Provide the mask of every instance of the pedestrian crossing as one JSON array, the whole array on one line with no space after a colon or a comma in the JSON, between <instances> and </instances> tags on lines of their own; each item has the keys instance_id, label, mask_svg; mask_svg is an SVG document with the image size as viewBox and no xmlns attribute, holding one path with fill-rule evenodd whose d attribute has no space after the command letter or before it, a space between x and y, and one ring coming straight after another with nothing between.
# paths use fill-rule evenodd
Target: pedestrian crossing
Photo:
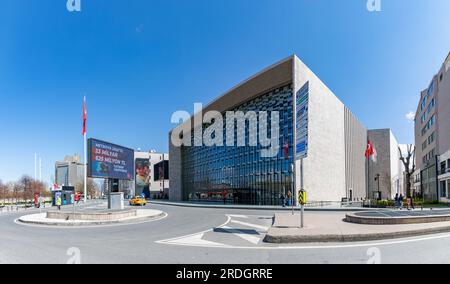
<instances>
[{"instance_id":1,"label":"pedestrian crossing","mask_svg":"<svg viewBox=\"0 0 450 284\"><path fill-rule=\"evenodd\" d=\"M223 224L217 227L201 232L165 240L157 241L157 243L169 245L189 246L198 247L208 247L223 248L257 246L261 244L267 232L271 225L272 220L272 216L231 215L226 215L227 221Z\"/></svg>"}]
</instances>

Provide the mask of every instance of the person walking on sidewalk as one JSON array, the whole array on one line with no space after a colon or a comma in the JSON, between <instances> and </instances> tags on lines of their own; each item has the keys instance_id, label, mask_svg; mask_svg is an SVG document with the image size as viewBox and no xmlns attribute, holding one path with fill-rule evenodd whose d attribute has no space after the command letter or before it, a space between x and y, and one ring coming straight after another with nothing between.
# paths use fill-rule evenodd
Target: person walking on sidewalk
<instances>
[{"instance_id":1,"label":"person walking on sidewalk","mask_svg":"<svg viewBox=\"0 0 450 284\"><path fill-rule=\"evenodd\" d=\"M284 194L282 192L280 198L280 199L282 207L285 207L286 205L286 198Z\"/></svg>"},{"instance_id":2,"label":"person walking on sidewalk","mask_svg":"<svg viewBox=\"0 0 450 284\"><path fill-rule=\"evenodd\" d=\"M223 202L225 206L227 202L227 198L228 192L225 190L224 189L222 195L223 193Z\"/></svg>"},{"instance_id":3,"label":"person walking on sidewalk","mask_svg":"<svg viewBox=\"0 0 450 284\"><path fill-rule=\"evenodd\" d=\"M62 201L60 196L58 196L56 201L56 205L59 211L61 210L61 207Z\"/></svg>"},{"instance_id":4,"label":"person walking on sidewalk","mask_svg":"<svg viewBox=\"0 0 450 284\"><path fill-rule=\"evenodd\" d=\"M408 196L407 201L408 206L407 209L410 210L415 210L413 199L411 196Z\"/></svg>"},{"instance_id":5,"label":"person walking on sidewalk","mask_svg":"<svg viewBox=\"0 0 450 284\"><path fill-rule=\"evenodd\" d=\"M292 198L292 194L290 190L289 190L287 194L287 205L290 206L291 206L293 201Z\"/></svg>"},{"instance_id":6,"label":"person walking on sidewalk","mask_svg":"<svg viewBox=\"0 0 450 284\"><path fill-rule=\"evenodd\" d=\"M399 196L398 192L395 196L394 201L394 205L395 209L398 209L399 207Z\"/></svg>"}]
</instances>

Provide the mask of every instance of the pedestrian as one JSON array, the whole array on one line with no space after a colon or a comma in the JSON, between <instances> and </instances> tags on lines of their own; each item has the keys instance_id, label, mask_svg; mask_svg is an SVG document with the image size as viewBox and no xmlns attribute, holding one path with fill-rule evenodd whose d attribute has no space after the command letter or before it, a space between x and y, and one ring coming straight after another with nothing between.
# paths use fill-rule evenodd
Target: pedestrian
<instances>
[{"instance_id":1,"label":"pedestrian","mask_svg":"<svg viewBox=\"0 0 450 284\"><path fill-rule=\"evenodd\" d=\"M394 206L397 210L399 206L399 196L398 192L395 196L394 201Z\"/></svg>"},{"instance_id":2,"label":"pedestrian","mask_svg":"<svg viewBox=\"0 0 450 284\"><path fill-rule=\"evenodd\" d=\"M61 202L61 196L58 196L56 202L57 207L60 212L61 209L62 200Z\"/></svg>"},{"instance_id":3,"label":"pedestrian","mask_svg":"<svg viewBox=\"0 0 450 284\"><path fill-rule=\"evenodd\" d=\"M400 194L399 199L399 209L402 210L403 208L404 197L403 194Z\"/></svg>"},{"instance_id":4,"label":"pedestrian","mask_svg":"<svg viewBox=\"0 0 450 284\"><path fill-rule=\"evenodd\" d=\"M284 194L282 192L280 198L282 207L285 207L286 205L286 198Z\"/></svg>"},{"instance_id":5,"label":"pedestrian","mask_svg":"<svg viewBox=\"0 0 450 284\"><path fill-rule=\"evenodd\" d=\"M287 200L288 206L291 206L292 204L292 195L291 191L288 191L287 196Z\"/></svg>"},{"instance_id":6,"label":"pedestrian","mask_svg":"<svg viewBox=\"0 0 450 284\"><path fill-rule=\"evenodd\" d=\"M226 205L227 199L227 192L225 189L223 192L223 199L224 205Z\"/></svg>"},{"instance_id":7,"label":"pedestrian","mask_svg":"<svg viewBox=\"0 0 450 284\"><path fill-rule=\"evenodd\" d=\"M410 195L407 199L408 206L408 210L415 210L413 199Z\"/></svg>"}]
</instances>

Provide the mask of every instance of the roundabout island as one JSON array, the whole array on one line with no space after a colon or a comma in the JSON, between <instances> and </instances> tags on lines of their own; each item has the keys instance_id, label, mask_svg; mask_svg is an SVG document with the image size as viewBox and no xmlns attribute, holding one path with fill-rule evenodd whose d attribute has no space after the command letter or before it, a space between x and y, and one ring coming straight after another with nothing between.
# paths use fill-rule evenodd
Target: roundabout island
<instances>
[{"instance_id":1,"label":"roundabout island","mask_svg":"<svg viewBox=\"0 0 450 284\"><path fill-rule=\"evenodd\" d=\"M121 210L91 209L92 210L78 212L62 211L50 211L43 213L34 214L22 216L15 221L20 224L24 224L40 226L85 227L124 224L129 224L146 222L159 220L168 216L165 212L153 209L125 209Z\"/></svg>"}]
</instances>

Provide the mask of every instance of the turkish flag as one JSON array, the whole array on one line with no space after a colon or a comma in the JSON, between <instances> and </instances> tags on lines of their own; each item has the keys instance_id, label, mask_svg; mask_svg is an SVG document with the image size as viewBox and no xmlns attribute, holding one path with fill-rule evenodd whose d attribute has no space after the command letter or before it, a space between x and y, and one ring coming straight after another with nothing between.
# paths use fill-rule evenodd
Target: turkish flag
<instances>
[{"instance_id":1,"label":"turkish flag","mask_svg":"<svg viewBox=\"0 0 450 284\"><path fill-rule=\"evenodd\" d=\"M83 112L83 123L82 136L85 136L86 134L86 126L87 116L86 101L86 97L84 97Z\"/></svg>"},{"instance_id":2,"label":"turkish flag","mask_svg":"<svg viewBox=\"0 0 450 284\"><path fill-rule=\"evenodd\" d=\"M372 142L369 139L367 146L366 153L365 151L365 156L368 160L371 156L373 156L375 152L373 146Z\"/></svg>"}]
</instances>

